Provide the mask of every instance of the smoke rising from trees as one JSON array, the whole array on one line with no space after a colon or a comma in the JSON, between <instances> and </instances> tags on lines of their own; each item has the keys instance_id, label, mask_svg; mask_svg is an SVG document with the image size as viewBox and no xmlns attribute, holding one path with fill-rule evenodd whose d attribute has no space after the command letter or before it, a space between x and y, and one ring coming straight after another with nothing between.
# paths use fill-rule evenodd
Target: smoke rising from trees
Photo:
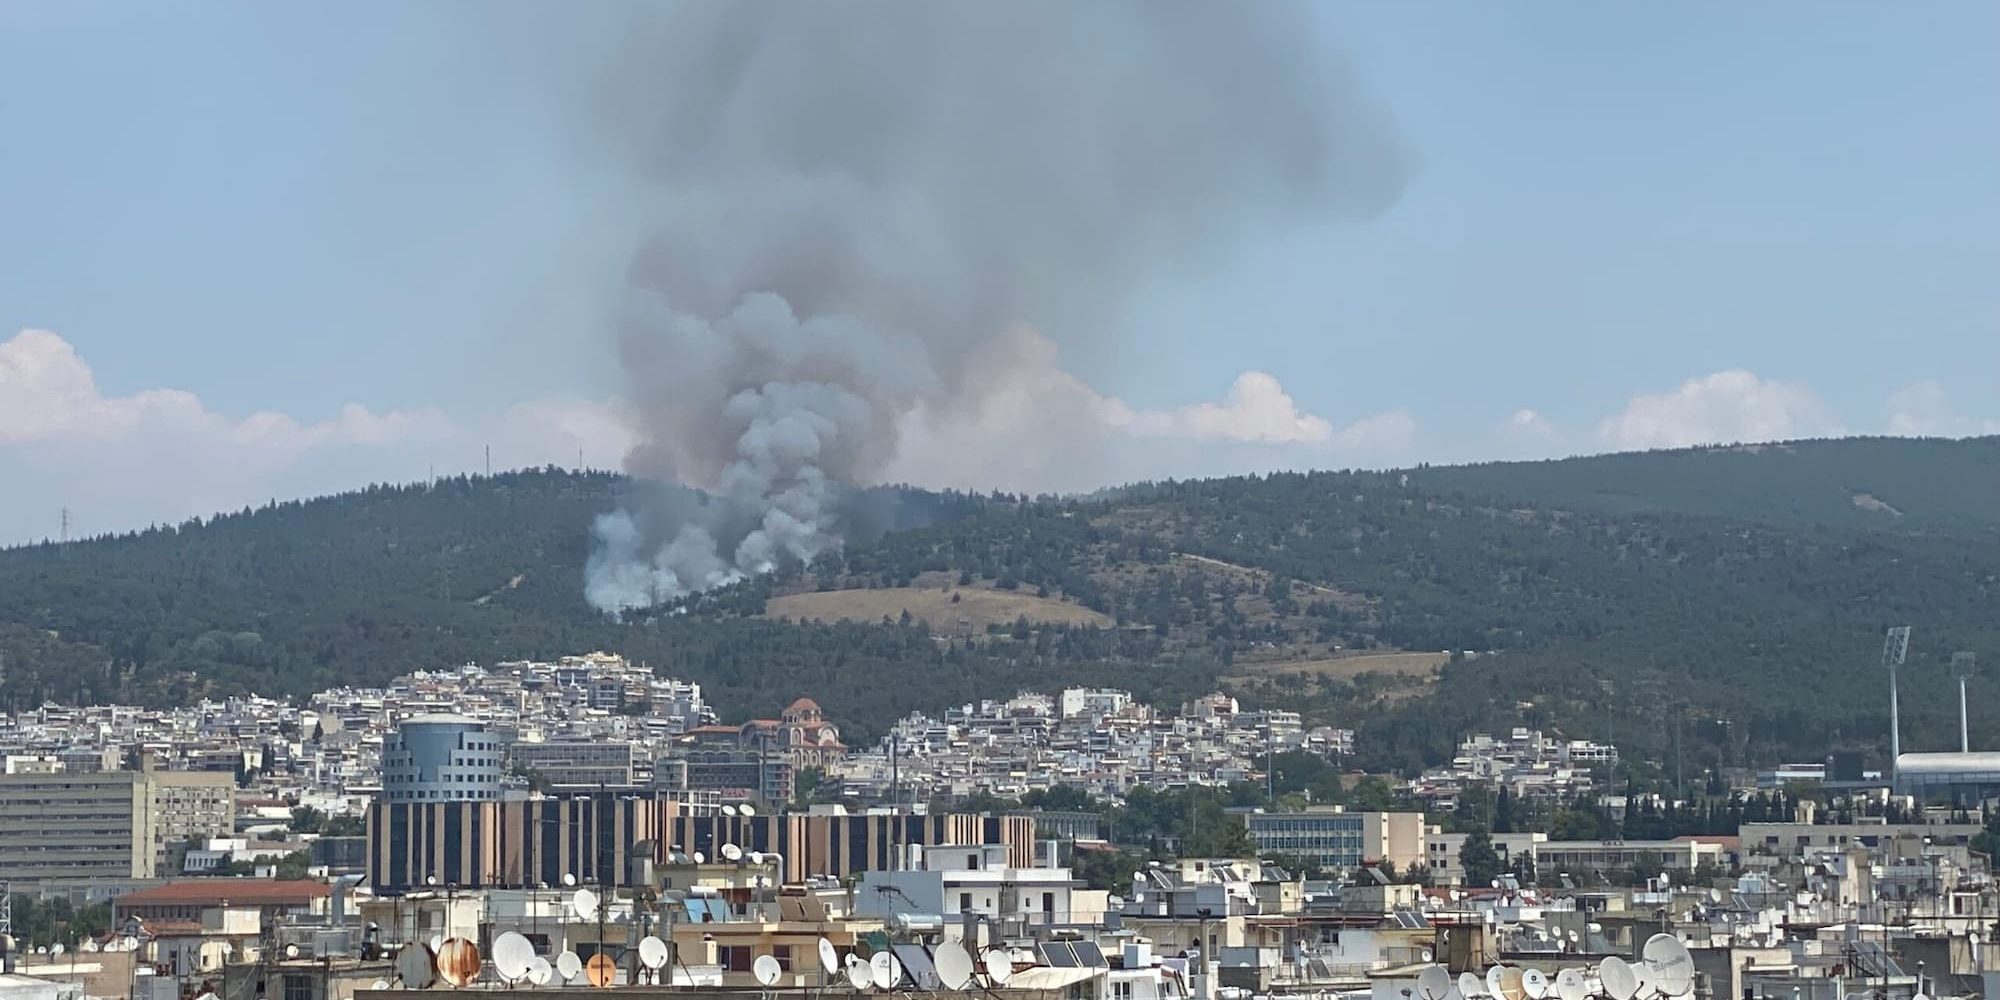
<instances>
[{"instance_id":1,"label":"smoke rising from trees","mask_svg":"<svg viewBox=\"0 0 2000 1000\"><path fill-rule=\"evenodd\" d=\"M1340 64L1314 43L1304 7L1274 3L886 3L713 2L678 6L628 26L594 110L599 139L646 181L649 236L633 263L617 343L640 439L627 458L627 472L712 493L708 502L649 503L641 494L597 523L586 596L605 611L642 606L820 555L841 545L843 495L876 481L896 456L903 422L914 414L948 416L971 396L1011 330L1028 327L1059 344L1075 344L1107 326L1139 281L1198 269L1250 236L1295 219L1361 217L1383 209L1401 190L1402 162L1383 117L1358 97Z\"/></svg>"}]
</instances>

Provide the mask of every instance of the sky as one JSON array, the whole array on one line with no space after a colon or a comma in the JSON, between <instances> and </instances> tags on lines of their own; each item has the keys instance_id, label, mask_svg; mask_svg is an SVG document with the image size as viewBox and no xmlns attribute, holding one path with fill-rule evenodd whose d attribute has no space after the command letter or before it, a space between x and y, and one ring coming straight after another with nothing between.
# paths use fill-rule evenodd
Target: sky
<instances>
[{"instance_id":1,"label":"sky","mask_svg":"<svg viewBox=\"0 0 2000 1000\"><path fill-rule=\"evenodd\" d=\"M1369 218L1263 225L1222 258L1147 277L1083 346L1025 328L994 332L1011 350L971 406L906 414L897 454L880 477L946 487L1079 490L1130 479L1303 467L1390 466L1847 434L2000 434L2000 6L1984 2L1607 5L1427 3L1315 4L1309 41L1345 65L1353 89L1387 121L1410 166L1399 198ZM471 470L550 464L619 468L635 437L613 328L644 226L643 194L613 164L582 152L567 98L614 44L603 32L535 30L547 8L449 3L359 6L0 1L0 544L52 537L66 508L76 535L116 531L290 497ZM1085 458L1056 442L1077 436L1110 443Z\"/></svg>"}]
</instances>

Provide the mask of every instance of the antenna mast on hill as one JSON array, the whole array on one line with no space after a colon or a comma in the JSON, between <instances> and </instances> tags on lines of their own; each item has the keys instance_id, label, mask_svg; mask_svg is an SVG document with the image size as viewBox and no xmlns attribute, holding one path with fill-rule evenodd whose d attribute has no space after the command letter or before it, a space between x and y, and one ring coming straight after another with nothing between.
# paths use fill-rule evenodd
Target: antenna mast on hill
<instances>
[{"instance_id":1,"label":"antenna mast on hill","mask_svg":"<svg viewBox=\"0 0 2000 1000\"><path fill-rule=\"evenodd\" d=\"M61 543L66 545L69 541L71 521L70 509L65 506L60 509L59 518L60 527L59 534Z\"/></svg>"},{"instance_id":2,"label":"antenna mast on hill","mask_svg":"<svg viewBox=\"0 0 2000 1000\"><path fill-rule=\"evenodd\" d=\"M1897 669L1905 662L1912 626L1893 626L1887 630L1881 658L1883 665L1887 667L1890 681L1891 743L1891 791L1895 789L1899 781L1900 731L1897 686Z\"/></svg>"}]
</instances>

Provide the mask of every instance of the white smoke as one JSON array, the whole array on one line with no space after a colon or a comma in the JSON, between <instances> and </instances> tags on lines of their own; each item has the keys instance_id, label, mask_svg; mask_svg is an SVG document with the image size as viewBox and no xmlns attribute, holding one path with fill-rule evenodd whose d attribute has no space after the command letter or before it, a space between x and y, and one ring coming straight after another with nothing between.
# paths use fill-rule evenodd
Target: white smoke
<instances>
[{"instance_id":1,"label":"white smoke","mask_svg":"<svg viewBox=\"0 0 2000 1000\"><path fill-rule=\"evenodd\" d=\"M1260 228L1308 216L1360 216L1380 210L1400 192L1401 164L1381 117L1356 100L1338 65L1314 44L1302 6L1195 2L875 2L824 4L733 1L677 5L630 26L595 119L650 185L651 237L636 258L618 344L640 437L625 463L633 475L711 492L712 504L632 502L598 522L586 596L605 611L641 606L818 556L839 546L843 491L876 481L898 456L900 434L914 414L952 420L977 397L983 358L1008 347L1007 330L1025 323L1060 345L1089 337L1108 323L1138 281L1197 269Z\"/></svg>"}]
</instances>

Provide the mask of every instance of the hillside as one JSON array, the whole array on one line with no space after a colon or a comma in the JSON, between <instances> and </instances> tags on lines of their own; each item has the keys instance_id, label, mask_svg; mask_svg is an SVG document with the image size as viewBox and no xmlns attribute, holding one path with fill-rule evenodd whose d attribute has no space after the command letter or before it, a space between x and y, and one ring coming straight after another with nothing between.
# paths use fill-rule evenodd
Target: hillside
<instances>
[{"instance_id":1,"label":"hillside","mask_svg":"<svg viewBox=\"0 0 2000 1000\"><path fill-rule=\"evenodd\" d=\"M1615 514L1671 512L1714 515L1789 525L1834 525L1871 529L2000 531L2000 436L1963 440L1886 438L1857 438L1605 455L1537 462L1490 463L1411 470L1411 482L1428 490L1510 500L1546 507L1586 509Z\"/></svg>"},{"instance_id":2,"label":"hillside","mask_svg":"<svg viewBox=\"0 0 2000 1000\"><path fill-rule=\"evenodd\" d=\"M579 596L589 521L628 487L618 477L538 471L365 491L124 536L0 551L0 702L19 708L47 698L177 701L244 690L293 695L340 683L376 682L417 667L608 648L702 683L724 713L769 712L808 692L863 741L905 712L1066 684L1116 684L1158 701L1177 701L1222 684L1253 705L1282 705L1360 731L1364 764L1410 768L1440 759L1467 728L1526 723L1615 740L1637 759L1682 741L1690 768L1820 755L1832 746L1880 747L1887 731L1876 652L1882 625L1905 621L1918 626L1905 688L1906 746L1944 746L1956 711L1942 664L1958 648L2000 663L2000 540L1970 498L2000 467L1992 442L1825 442L1748 452L1686 452L1394 473L1315 473L1134 486L1102 499L1049 502L891 491L898 529L799 572L733 588L648 620L617 624L592 614ZM1886 525L1838 514L1825 484L1862 485L1910 511ZM1879 466L1897 468L1903 488L1838 473ZM1688 466L1717 458L1703 490L1676 484ZM2000 738L2000 719L1974 716L1975 737Z\"/></svg>"}]
</instances>

